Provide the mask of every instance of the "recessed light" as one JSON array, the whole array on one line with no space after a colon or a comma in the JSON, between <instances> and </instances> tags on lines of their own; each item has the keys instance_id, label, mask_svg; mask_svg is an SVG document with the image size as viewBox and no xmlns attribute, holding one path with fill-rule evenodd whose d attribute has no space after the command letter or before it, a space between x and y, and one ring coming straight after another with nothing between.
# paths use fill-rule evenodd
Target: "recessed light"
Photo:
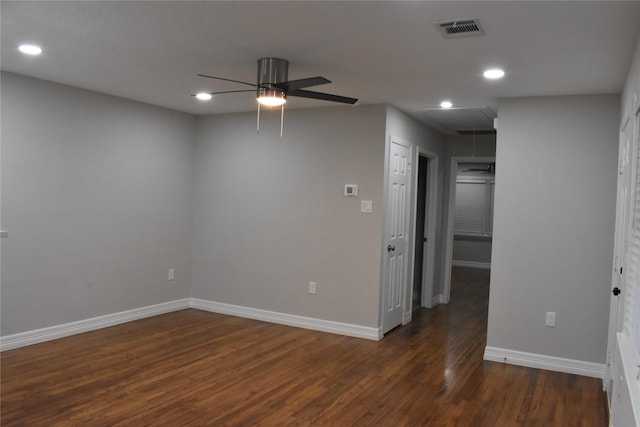
<instances>
[{"instance_id":1,"label":"recessed light","mask_svg":"<svg viewBox=\"0 0 640 427\"><path fill-rule=\"evenodd\" d=\"M196 93L196 98L203 101L207 101L212 99L212 95L209 93L202 92L197 94Z\"/></svg>"},{"instance_id":2,"label":"recessed light","mask_svg":"<svg viewBox=\"0 0 640 427\"><path fill-rule=\"evenodd\" d=\"M502 69L498 69L497 68L493 69L489 69L485 71L484 70L483 76L488 79L497 79L502 78L505 74L505 73Z\"/></svg>"},{"instance_id":3,"label":"recessed light","mask_svg":"<svg viewBox=\"0 0 640 427\"><path fill-rule=\"evenodd\" d=\"M38 46L30 44L23 44L18 47L19 51L25 54L32 55L38 55L42 53L42 49Z\"/></svg>"},{"instance_id":4,"label":"recessed light","mask_svg":"<svg viewBox=\"0 0 640 427\"><path fill-rule=\"evenodd\" d=\"M440 103L440 107L444 109L448 109L452 107L452 103L450 101L446 100Z\"/></svg>"}]
</instances>

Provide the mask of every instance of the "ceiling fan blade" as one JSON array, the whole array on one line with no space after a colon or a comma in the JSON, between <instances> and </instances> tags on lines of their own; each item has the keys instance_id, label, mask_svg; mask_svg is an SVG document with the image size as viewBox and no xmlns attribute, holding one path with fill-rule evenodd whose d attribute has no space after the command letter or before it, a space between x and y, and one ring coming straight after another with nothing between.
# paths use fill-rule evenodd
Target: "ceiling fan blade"
<instances>
[{"instance_id":1,"label":"ceiling fan blade","mask_svg":"<svg viewBox=\"0 0 640 427\"><path fill-rule=\"evenodd\" d=\"M324 93L310 91L304 90L295 90L287 92L287 96L301 97L306 98L322 100L341 103L350 104L352 105L357 103L358 99L336 95Z\"/></svg>"},{"instance_id":2,"label":"ceiling fan blade","mask_svg":"<svg viewBox=\"0 0 640 427\"><path fill-rule=\"evenodd\" d=\"M207 92L208 94L213 95L223 94L230 93L250 92L255 92L255 90L234 90L232 91L225 91L211 92ZM198 96L195 94L190 95L193 97Z\"/></svg>"},{"instance_id":3,"label":"ceiling fan blade","mask_svg":"<svg viewBox=\"0 0 640 427\"><path fill-rule=\"evenodd\" d=\"M214 79L232 82L247 85L258 88L258 85L251 83L241 81L230 79L219 77L201 74L196 74L199 76Z\"/></svg>"},{"instance_id":4,"label":"ceiling fan blade","mask_svg":"<svg viewBox=\"0 0 640 427\"><path fill-rule=\"evenodd\" d=\"M273 86L283 90L283 91L288 92L308 87L331 83L331 81L321 76L317 76L308 78L293 80L277 83L270 84Z\"/></svg>"},{"instance_id":5,"label":"ceiling fan blade","mask_svg":"<svg viewBox=\"0 0 640 427\"><path fill-rule=\"evenodd\" d=\"M255 89L251 89L253 90L238 90L226 91L210 92L211 95L223 94L230 93L250 92L255 92Z\"/></svg>"}]
</instances>

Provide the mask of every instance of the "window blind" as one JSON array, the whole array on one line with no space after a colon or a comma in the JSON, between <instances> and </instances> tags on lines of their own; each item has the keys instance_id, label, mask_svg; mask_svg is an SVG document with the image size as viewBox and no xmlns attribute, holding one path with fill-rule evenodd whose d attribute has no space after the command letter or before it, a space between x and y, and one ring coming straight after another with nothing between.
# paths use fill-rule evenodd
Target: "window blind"
<instances>
[{"instance_id":1,"label":"window blind","mask_svg":"<svg viewBox=\"0 0 640 427\"><path fill-rule=\"evenodd\" d=\"M456 192L455 215L454 231L456 235L485 236L489 237L492 235L493 219L493 204L495 180L491 179L467 178L459 178L456 182Z\"/></svg>"},{"instance_id":2,"label":"window blind","mask_svg":"<svg viewBox=\"0 0 640 427\"><path fill-rule=\"evenodd\" d=\"M486 189L486 181L478 180L457 180L456 190L455 232L459 234L476 234L480 235L485 234Z\"/></svg>"}]
</instances>

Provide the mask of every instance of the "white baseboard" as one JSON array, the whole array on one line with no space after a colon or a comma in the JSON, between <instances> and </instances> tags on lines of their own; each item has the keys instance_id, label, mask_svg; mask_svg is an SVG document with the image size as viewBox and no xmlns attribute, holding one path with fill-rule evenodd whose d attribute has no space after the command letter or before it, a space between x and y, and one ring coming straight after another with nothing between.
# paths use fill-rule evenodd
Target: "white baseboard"
<instances>
[{"instance_id":1,"label":"white baseboard","mask_svg":"<svg viewBox=\"0 0 640 427\"><path fill-rule=\"evenodd\" d=\"M576 360L543 355L512 350L487 346L484 353L484 360L492 361L527 367L534 368L598 378L602 379L604 375L605 365L601 364Z\"/></svg>"},{"instance_id":2,"label":"white baseboard","mask_svg":"<svg viewBox=\"0 0 640 427\"><path fill-rule=\"evenodd\" d=\"M0 351L4 351L61 338L68 336L95 330L120 324L144 318L154 316L184 309L190 308L190 297L185 299L177 300L111 314L96 317L73 322L15 334L2 337L0 337Z\"/></svg>"},{"instance_id":3,"label":"white baseboard","mask_svg":"<svg viewBox=\"0 0 640 427\"><path fill-rule=\"evenodd\" d=\"M332 333L342 335L368 339L373 340L380 340L383 336L381 328L374 328L301 316L258 309L199 299L191 298L191 305L192 308L224 314L264 321L279 324Z\"/></svg>"},{"instance_id":4,"label":"white baseboard","mask_svg":"<svg viewBox=\"0 0 640 427\"><path fill-rule=\"evenodd\" d=\"M294 315L192 298L183 299L130 310L87 319L6 336L0 338L0 352L95 330L165 313L191 308L291 326L373 340L380 340L383 336L381 328L375 328Z\"/></svg>"},{"instance_id":5,"label":"white baseboard","mask_svg":"<svg viewBox=\"0 0 640 427\"><path fill-rule=\"evenodd\" d=\"M432 308L440 304L447 304L448 302L444 295L442 294L432 296L431 305Z\"/></svg>"},{"instance_id":6,"label":"white baseboard","mask_svg":"<svg viewBox=\"0 0 640 427\"><path fill-rule=\"evenodd\" d=\"M476 262L472 261L456 260L452 260L452 264L453 266L462 267L466 267L484 269L491 269L491 263Z\"/></svg>"},{"instance_id":7,"label":"white baseboard","mask_svg":"<svg viewBox=\"0 0 640 427\"><path fill-rule=\"evenodd\" d=\"M410 312L403 312L402 317L402 321L401 323L403 326L411 322L412 318L412 313Z\"/></svg>"}]
</instances>

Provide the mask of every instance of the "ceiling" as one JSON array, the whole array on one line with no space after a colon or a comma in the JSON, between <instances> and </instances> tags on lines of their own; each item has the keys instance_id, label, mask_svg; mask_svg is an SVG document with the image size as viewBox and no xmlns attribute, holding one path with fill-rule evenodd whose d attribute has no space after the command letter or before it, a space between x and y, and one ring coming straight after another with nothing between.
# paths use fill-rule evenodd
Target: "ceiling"
<instances>
[{"instance_id":1,"label":"ceiling","mask_svg":"<svg viewBox=\"0 0 640 427\"><path fill-rule=\"evenodd\" d=\"M256 110L255 98L251 93L219 94L211 101L202 103L189 95L200 92L246 89L235 84L195 76L198 72L255 83L257 60L262 57L278 57L290 60L289 79L322 75L333 83L310 89L359 98L361 104L389 103L444 132L491 128L498 97L620 93L640 29L640 1L436 1L340 2L318 1L280 2L75 1L2 1L0 5L1 23L1 66L4 70L199 115ZM433 23L477 17L486 35L445 40ZM308 108L338 105L322 101L291 97L285 108ZM44 51L39 57L26 57L17 51L18 44L26 42L40 44ZM507 75L499 81L487 81L481 76L484 69L497 66L503 68ZM439 109L440 101L450 99L455 108L445 111Z\"/></svg>"}]
</instances>

